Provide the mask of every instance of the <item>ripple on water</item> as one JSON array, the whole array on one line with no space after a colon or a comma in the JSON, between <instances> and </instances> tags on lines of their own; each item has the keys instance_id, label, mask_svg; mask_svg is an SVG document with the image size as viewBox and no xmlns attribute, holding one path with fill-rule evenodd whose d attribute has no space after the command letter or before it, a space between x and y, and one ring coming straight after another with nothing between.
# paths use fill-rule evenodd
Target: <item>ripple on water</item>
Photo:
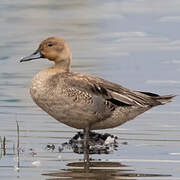
<instances>
[{"instance_id":1,"label":"ripple on water","mask_svg":"<svg viewBox=\"0 0 180 180\"><path fill-rule=\"evenodd\" d=\"M5 149L0 147L0 179L7 180L56 179L101 179L105 180L122 179L168 179L179 179L179 166L180 160L179 149L180 145L179 96L175 98L172 103L158 107L117 128L99 131L101 133L109 133L117 136L119 145L116 151L109 154L97 154L91 155L92 162L90 172L84 173L83 167L83 155L75 153L70 147L59 153L58 147L72 138L77 131L58 122L39 109L32 101L28 92L28 88L32 78L37 72L51 64L45 60L34 61L22 64L17 61L23 56L33 52L41 40L48 36L62 36L68 41L73 55L73 71L92 74L118 83L130 88L155 92L162 94L180 94L179 87L179 41L180 37L178 31L180 23L173 23L173 17L169 18L173 13L177 14L176 21L180 10L178 1L165 0L152 3L140 0L132 1L92 1L71 0L51 1L39 1L8 0L0 2L1 17L0 22L1 29L0 54L0 145L5 137ZM16 119L19 123L20 129L20 167L18 167L17 156L17 138ZM53 151L45 149L46 145L56 146ZM171 21L157 23L161 19ZM162 64L163 59L172 60Z\"/></svg>"}]
</instances>

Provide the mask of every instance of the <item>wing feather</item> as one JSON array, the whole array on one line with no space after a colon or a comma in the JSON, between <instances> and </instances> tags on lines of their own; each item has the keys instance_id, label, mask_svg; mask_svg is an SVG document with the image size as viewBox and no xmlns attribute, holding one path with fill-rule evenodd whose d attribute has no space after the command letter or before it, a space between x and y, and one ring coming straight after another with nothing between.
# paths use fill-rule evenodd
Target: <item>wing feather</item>
<instances>
[{"instance_id":1,"label":"wing feather","mask_svg":"<svg viewBox=\"0 0 180 180\"><path fill-rule=\"evenodd\" d=\"M85 75L77 73L69 73L69 75L64 76L64 80L68 85L69 86L80 89L80 90L85 91L93 95L102 96L105 100L109 101L115 105L119 105L138 106L151 106L158 105L159 103L149 95L147 93L143 93L136 91L132 91L117 84L108 81L103 79L88 75Z\"/></svg>"}]
</instances>

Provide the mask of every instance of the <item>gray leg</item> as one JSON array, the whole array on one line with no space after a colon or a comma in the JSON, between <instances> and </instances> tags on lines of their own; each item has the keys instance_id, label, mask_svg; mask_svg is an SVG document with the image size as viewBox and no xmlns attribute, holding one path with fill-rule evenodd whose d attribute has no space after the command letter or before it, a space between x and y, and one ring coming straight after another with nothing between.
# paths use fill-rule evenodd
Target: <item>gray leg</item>
<instances>
[{"instance_id":1,"label":"gray leg","mask_svg":"<svg viewBox=\"0 0 180 180\"><path fill-rule=\"evenodd\" d=\"M84 149L83 147L84 151L84 162L85 166L84 166L86 171L87 170L89 169L89 127L88 127L84 129Z\"/></svg>"}]
</instances>

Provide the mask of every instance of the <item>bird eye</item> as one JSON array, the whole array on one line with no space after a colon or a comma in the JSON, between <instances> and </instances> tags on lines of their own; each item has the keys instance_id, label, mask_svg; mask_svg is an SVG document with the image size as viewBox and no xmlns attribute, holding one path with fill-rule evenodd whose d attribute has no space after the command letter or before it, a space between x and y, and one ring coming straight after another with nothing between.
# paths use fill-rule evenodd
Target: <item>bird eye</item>
<instances>
[{"instance_id":1,"label":"bird eye","mask_svg":"<svg viewBox=\"0 0 180 180\"><path fill-rule=\"evenodd\" d=\"M48 43L47 45L48 47L52 47L54 45L52 43Z\"/></svg>"}]
</instances>

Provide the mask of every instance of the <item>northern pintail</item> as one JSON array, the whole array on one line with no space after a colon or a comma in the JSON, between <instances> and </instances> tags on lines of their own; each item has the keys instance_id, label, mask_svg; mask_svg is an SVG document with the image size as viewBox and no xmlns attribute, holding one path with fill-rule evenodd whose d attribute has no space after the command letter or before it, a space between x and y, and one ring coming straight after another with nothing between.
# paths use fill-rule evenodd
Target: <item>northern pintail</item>
<instances>
[{"instance_id":1,"label":"northern pintail","mask_svg":"<svg viewBox=\"0 0 180 180\"><path fill-rule=\"evenodd\" d=\"M84 129L85 135L85 145L87 146L88 141L87 139L89 130L96 130L116 127L132 119L155 106L165 104L171 100L175 95L170 95L160 96L156 94L148 92L133 91L111 82L105 80L101 78L70 71L71 59L71 53L69 48L64 39L57 37L50 37L41 42L38 49L31 55L21 59L20 62L23 62L41 58L45 58L51 61L54 61L55 65L41 71L33 78L30 89L30 93L35 103L41 108L58 121L77 129Z\"/></svg>"}]
</instances>

